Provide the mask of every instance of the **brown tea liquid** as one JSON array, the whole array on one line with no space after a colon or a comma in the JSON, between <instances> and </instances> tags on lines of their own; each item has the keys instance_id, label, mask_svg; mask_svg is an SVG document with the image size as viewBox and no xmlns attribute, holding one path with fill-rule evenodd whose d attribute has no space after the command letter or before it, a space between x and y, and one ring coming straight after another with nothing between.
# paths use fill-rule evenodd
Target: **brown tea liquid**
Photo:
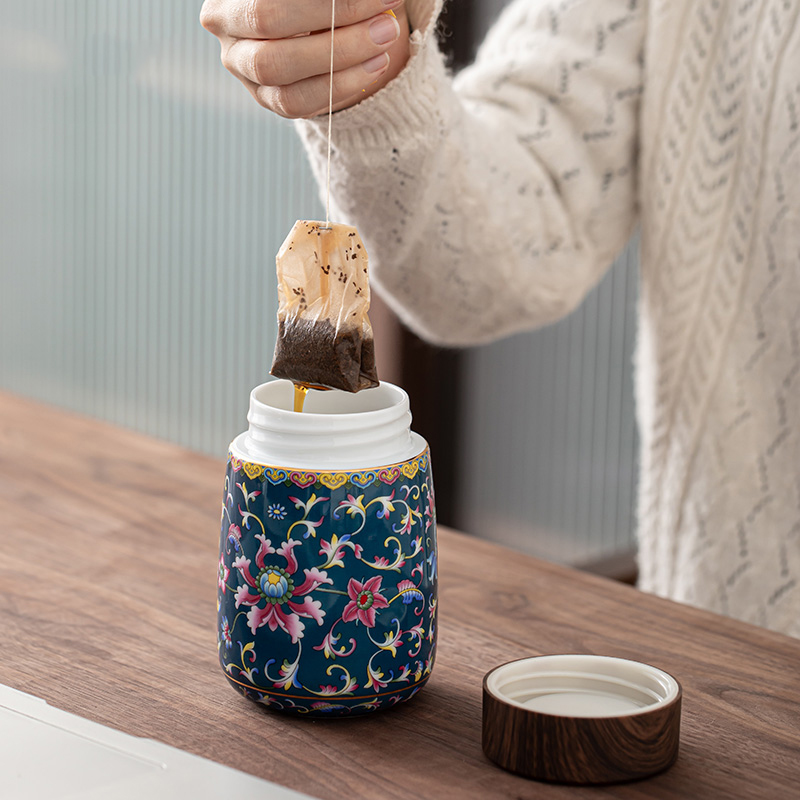
<instances>
[{"instance_id":1,"label":"brown tea liquid","mask_svg":"<svg viewBox=\"0 0 800 800\"><path fill-rule=\"evenodd\" d=\"M293 408L294 412L302 413L306 396L309 390L309 386L302 384L294 383L294 406Z\"/></svg>"}]
</instances>

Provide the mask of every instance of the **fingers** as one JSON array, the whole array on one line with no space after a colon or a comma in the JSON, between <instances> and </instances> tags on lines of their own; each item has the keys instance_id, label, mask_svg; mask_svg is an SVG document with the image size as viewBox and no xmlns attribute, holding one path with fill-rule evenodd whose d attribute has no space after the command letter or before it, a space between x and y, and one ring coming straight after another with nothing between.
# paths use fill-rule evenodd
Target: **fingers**
<instances>
[{"instance_id":1,"label":"fingers","mask_svg":"<svg viewBox=\"0 0 800 800\"><path fill-rule=\"evenodd\" d=\"M303 37L272 40L241 39L232 42L226 49L223 43L222 61L226 68L238 77L262 86L282 86L330 72L330 31L324 31ZM400 34L400 26L395 18L386 14L380 14L369 20L337 29L334 41L334 71L341 71L367 62L384 53ZM377 64L387 61L383 59Z\"/></svg>"},{"instance_id":2,"label":"fingers","mask_svg":"<svg viewBox=\"0 0 800 800\"><path fill-rule=\"evenodd\" d=\"M328 110L330 86L330 75L323 74L301 80L285 86L258 85L251 82L245 82L255 98L261 105L286 118L310 118ZM333 77L333 106L334 110L351 105L354 99L360 96L370 84L378 79L387 71L390 62L388 54L382 53L365 63L334 72Z\"/></svg>"},{"instance_id":3,"label":"fingers","mask_svg":"<svg viewBox=\"0 0 800 800\"><path fill-rule=\"evenodd\" d=\"M331 52L330 23L331 0L205 0L201 13L201 23L221 41L223 64L237 76L261 105L287 118L312 117L328 109ZM336 0L337 33L334 38L333 107L338 110L362 101L379 90L398 75L410 57L408 20L401 0ZM396 7L397 20L383 12Z\"/></svg>"},{"instance_id":4,"label":"fingers","mask_svg":"<svg viewBox=\"0 0 800 800\"><path fill-rule=\"evenodd\" d=\"M201 24L214 35L245 39L281 39L312 31L322 30L330 27L331 15L330 0L204 0L200 18ZM336 0L335 14L336 26L348 26L371 18L383 11L398 7L404 0Z\"/></svg>"}]
</instances>

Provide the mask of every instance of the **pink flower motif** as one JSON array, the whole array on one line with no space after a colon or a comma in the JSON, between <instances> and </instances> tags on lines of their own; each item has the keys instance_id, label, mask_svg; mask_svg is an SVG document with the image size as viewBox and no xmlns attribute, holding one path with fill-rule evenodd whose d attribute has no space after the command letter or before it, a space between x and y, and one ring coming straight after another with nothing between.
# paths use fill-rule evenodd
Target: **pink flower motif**
<instances>
[{"instance_id":1,"label":"pink flower motif","mask_svg":"<svg viewBox=\"0 0 800 800\"><path fill-rule=\"evenodd\" d=\"M380 593L382 577L377 576L367 580L363 584L351 578L348 584L348 595L350 599L343 612L342 616L343 622L359 621L367 627L371 628L375 626L376 609L389 608L389 603Z\"/></svg>"},{"instance_id":2,"label":"pink flower motif","mask_svg":"<svg viewBox=\"0 0 800 800\"><path fill-rule=\"evenodd\" d=\"M402 602L405 604L409 604L416 600L424 600L424 596L417 586L411 580L402 580L397 585L397 589L398 595L402 597Z\"/></svg>"},{"instance_id":3,"label":"pink flower motif","mask_svg":"<svg viewBox=\"0 0 800 800\"><path fill-rule=\"evenodd\" d=\"M218 574L218 588L222 590L224 595L226 592L226 584L230 571L224 562L224 554L220 555Z\"/></svg>"},{"instance_id":4,"label":"pink flower motif","mask_svg":"<svg viewBox=\"0 0 800 800\"><path fill-rule=\"evenodd\" d=\"M230 524L227 536L227 541L229 545L232 544L235 552L239 550L241 541L241 530L239 526L234 524ZM226 551L230 552L229 546Z\"/></svg>"},{"instance_id":5,"label":"pink flower motif","mask_svg":"<svg viewBox=\"0 0 800 800\"><path fill-rule=\"evenodd\" d=\"M429 495L425 502L425 507L424 514L426 518L425 528L426 532L432 523L433 522L434 514L432 499L430 495Z\"/></svg>"},{"instance_id":6,"label":"pink flower motif","mask_svg":"<svg viewBox=\"0 0 800 800\"><path fill-rule=\"evenodd\" d=\"M305 569L303 582L295 586L298 563L292 551L301 542L291 539L285 542L276 550L264 534L256 534L261 544L255 557L257 572L252 573L250 560L240 555L233 563L233 567L238 570L245 583L236 588L235 599L236 609L243 605L251 606L246 618L251 631L254 635L259 628L267 624L272 631L280 628L291 636L293 644L302 638L305 626L299 617L313 618L320 626L325 615L320 602L312 599L309 594L322 584L332 584L326 573L315 568ZM284 569L265 557L276 553L287 563ZM304 601L296 602L302 596Z\"/></svg>"},{"instance_id":7,"label":"pink flower motif","mask_svg":"<svg viewBox=\"0 0 800 800\"><path fill-rule=\"evenodd\" d=\"M318 477L316 473L310 472L292 472L289 479L296 485L302 488L306 488L316 483Z\"/></svg>"},{"instance_id":8,"label":"pink flower motif","mask_svg":"<svg viewBox=\"0 0 800 800\"><path fill-rule=\"evenodd\" d=\"M400 469L397 467L389 469L384 469L379 472L379 479L383 482L389 484L393 484L400 476Z\"/></svg>"}]
</instances>

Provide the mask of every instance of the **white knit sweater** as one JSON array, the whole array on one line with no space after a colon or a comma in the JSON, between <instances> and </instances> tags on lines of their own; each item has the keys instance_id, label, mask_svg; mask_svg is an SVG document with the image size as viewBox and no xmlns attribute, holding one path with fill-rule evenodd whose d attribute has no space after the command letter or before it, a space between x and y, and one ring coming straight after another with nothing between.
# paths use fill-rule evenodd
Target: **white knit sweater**
<instances>
[{"instance_id":1,"label":"white knit sweater","mask_svg":"<svg viewBox=\"0 0 800 800\"><path fill-rule=\"evenodd\" d=\"M505 11L482 47L475 65L451 80L431 34L433 0L407 0L413 27L411 62L390 86L334 119L332 193L338 217L358 226L371 257L373 279L406 324L437 343L473 344L552 322L576 307L612 262L638 222L642 239L636 390L642 449L638 524L641 589L800 636L800 80L800 2L781 0L518 0ZM324 181L326 121L298 122L317 176Z\"/></svg>"}]
</instances>

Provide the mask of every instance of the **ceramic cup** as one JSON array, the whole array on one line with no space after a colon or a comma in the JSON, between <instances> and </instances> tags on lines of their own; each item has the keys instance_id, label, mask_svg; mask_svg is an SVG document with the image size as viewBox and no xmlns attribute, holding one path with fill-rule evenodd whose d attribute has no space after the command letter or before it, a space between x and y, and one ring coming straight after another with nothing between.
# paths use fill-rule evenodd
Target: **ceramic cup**
<instances>
[{"instance_id":1,"label":"ceramic cup","mask_svg":"<svg viewBox=\"0 0 800 800\"><path fill-rule=\"evenodd\" d=\"M275 381L256 387L250 395L249 429L231 442L224 488L218 581L218 643L221 666L233 687L250 699L279 710L319 716L348 716L386 708L413 697L427 681L435 659L437 574L434 494L427 443L412 431L407 394L389 383L357 393L309 391L302 414L292 411L294 386L286 381Z\"/></svg>"}]
</instances>

